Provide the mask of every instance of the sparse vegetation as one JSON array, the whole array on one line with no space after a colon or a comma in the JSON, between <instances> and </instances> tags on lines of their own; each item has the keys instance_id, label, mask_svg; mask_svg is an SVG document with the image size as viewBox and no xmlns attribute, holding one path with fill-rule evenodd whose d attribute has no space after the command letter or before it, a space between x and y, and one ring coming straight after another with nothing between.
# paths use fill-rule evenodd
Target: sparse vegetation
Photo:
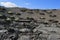
<instances>
[{"instance_id":1,"label":"sparse vegetation","mask_svg":"<svg viewBox=\"0 0 60 40\"><path fill-rule=\"evenodd\" d=\"M16 15L22 15L20 13L16 13Z\"/></svg>"},{"instance_id":2,"label":"sparse vegetation","mask_svg":"<svg viewBox=\"0 0 60 40\"><path fill-rule=\"evenodd\" d=\"M58 17L55 15L50 15L50 17Z\"/></svg>"},{"instance_id":3,"label":"sparse vegetation","mask_svg":"<svg viewBox=\"0 0 60 40\"><path fill-rule=\"evenodd\" d=\"M28 9L23 8L19 11L26 12L27 10Z\"/></svg>"},{"instance_id":4,"label":"sparse vegetation","mask_svg":"<svg viewBox=\"0 0 60 40\"><path fill-rule=\"evenodd\" d=\"M40 15L45 15L45 13L40 13Z\"/></svg>"}]
</instances>

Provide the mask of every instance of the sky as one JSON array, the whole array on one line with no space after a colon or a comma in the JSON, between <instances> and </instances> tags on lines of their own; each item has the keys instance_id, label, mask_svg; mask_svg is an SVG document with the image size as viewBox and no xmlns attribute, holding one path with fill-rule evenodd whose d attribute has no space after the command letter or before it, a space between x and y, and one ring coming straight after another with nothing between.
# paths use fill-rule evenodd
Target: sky
<instances>
[{"instance_id":1,"label":"sky","mask_svg":"<svg viewBox=\"0 0 60 40\"><path fill-rule=\"evenodd\" d=\"M0 0L0 4L1 6L10 7L22 7L34 9L60 9L60 0Z\"/></svg>"}]
</instances>

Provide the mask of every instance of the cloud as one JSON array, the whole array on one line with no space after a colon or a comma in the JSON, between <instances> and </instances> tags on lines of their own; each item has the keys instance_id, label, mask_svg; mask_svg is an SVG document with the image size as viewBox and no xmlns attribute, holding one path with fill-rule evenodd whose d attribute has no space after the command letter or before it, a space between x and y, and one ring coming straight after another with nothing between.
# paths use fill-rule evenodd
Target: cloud
<instances>
[{"instance_id":1,"label":"cloud","mask_svg":"<svg viewBox=\"0 0 60 40\"><path fill-rule=\"evenodd\" d=\"M11 2L0 2L0 5L7 7L17 7L17 5Z\"/></svg>"}]
</instances>

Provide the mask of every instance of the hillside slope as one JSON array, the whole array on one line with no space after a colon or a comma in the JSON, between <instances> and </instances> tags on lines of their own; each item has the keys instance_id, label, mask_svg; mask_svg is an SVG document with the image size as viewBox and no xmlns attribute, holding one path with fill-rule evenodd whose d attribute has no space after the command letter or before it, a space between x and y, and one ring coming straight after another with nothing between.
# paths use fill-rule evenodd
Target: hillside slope
<instances>
[{"instance_id":1,"label":"hillside slope","mask_svg":"<svg viewBox=\"0 0 60 40\"><path fill-rule=\"evenodd\" d=\"M1 6L0 9L0 39L3 40L60 40L60 10L58 9L48 9L44 10L40 9L35 9L21 8L16 7L12 8L6 8Z\"/></svg>"}]
</instances>

